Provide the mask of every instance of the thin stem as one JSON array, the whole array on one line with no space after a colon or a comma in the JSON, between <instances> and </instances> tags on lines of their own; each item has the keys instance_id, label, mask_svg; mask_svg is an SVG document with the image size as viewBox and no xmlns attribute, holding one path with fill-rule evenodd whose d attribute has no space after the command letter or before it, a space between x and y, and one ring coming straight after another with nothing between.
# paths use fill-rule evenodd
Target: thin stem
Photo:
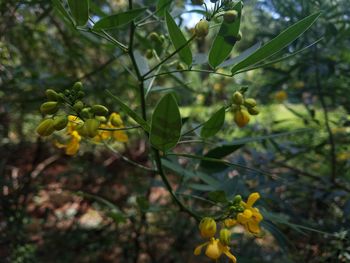
<instances>
[{"instance_id":1,"label":"thin stem","mask_svg":"<svg viewBox=\"0 0 350 263\"><path fill-rule=\"evenodd\" d=\"M152 68L141 77L144 79L148 76L148 75L154 71L159 67L162 65L171 58L188 45L196 36L197 35L194 35L181 46L173 52L168 56L162 60L162 61Z\"/></svg>"},{"instance_id":2,"label":"thin stem","mask_svg":"<svg viewBox=\"0 0 350 263\"><path fill-rule=\"evenodd\" d=\"M98 128L98 130L111 131L119 131L128 130L141 128L142 127L138 125L138 126L125 127L121 128Z\"/></svg>"},{"instance_id":3,"label":"thin stem","mask_svg":"<svg viewBox=\"0 0 350 263\"><path fill-rule=\"evenodd\" d=\"M228 77L233 77L233 75L231 74L220 73L215 71L210 70L194 69L185 69L183 70L176 70L172 71L164 72L157 74L152 75L144 78L146 80L151 78L160 76L164 75L168 75L174 73L190 72L194 72L205 73L217 75Z\"/></svg>"},{"instance_id":4,"label":"thin stem","mask_svg":"<svg viewBox=\"0 0 350 263\"><path fill-rule=\"evenodd\" d=\"M124 161L137 167L148 172L152 172L154 173L158 172L156 170L145 166L133 161L120 153L115 149L106 143L106 141L104 141L104 145L112 152L123 159Z\"/></svg>"},{"instance_id":5,"label":"thin stem","mask_svg":"<svg viewBox=\"0 0 350 263\"><path fill-rule=\"evenodd\" d=\"M168 191L171 195L176 204L179 206L180 210L185 212L192 216L193 217L198 221L200 221L201 217L191 210L184 205L181 201L176 195L173 190L171 185L163 170L163 169L159 152L157 149L153 148L152 149L154 153L155 159L155 160L157 167L157 169Z\"/></svg>"}]
</instances>

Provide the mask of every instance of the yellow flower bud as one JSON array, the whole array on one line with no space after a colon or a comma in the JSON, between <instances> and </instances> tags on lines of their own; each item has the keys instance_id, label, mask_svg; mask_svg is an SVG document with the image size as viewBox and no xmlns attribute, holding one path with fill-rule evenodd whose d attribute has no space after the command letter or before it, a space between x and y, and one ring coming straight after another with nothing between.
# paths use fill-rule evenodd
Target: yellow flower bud
<instances>
[{"instance_id":1,"label":"yellow flower bud","mask_svg":"<svg viewBox=\"0 0 350 263\"><path fill-rule=\"evenodd\" d=\"M249 114L246 110L242 109L241 109L237 111L236 110L234 117L235 123L241 128L245 126L249 123L250 119Z\"/></svg>"},{"instance_id":2,"label":"yellow flower bud","mask_svg":"<svg viewBox=\"0 0 350 263\"><path fill-rule=\"evenodd\" d=\"M123 122L119 114L115 113L112 113L110 116L110 121L113 126L118 127L122 126L123 124Z\"/></svg>"},{"instance_id":3,"label":"yellow flower bud","mask_svg":"<svg viewBox=\"0 0 350 263\"><path fill-rule=\"evenodd\" d=\"M44 114L53 114L57 112L59 108L58 106L59 106L58 102L54 101L49 101L51 102L46 102L41 105L40 107L40 111Z\"/></svg>"},{"instance_id":4,"label":"yellow flower bud","mask_svg":"<svg viewBox=\"0 0 350 263\"><path fill-rule=\"evenodd\" d=\"M108 114L108 110L105 106L101 105L93 105L91 108L91 112L98 116L106 116Z\"/></svg>"},{"instance_id":5,"label":"yellow flower bud","mask_svg":"<svg viewBox=\"0 0 350 263\"><path fill-rule=\"evenodd\" d=\"M36 130L39 135L42 136L47 136L51 135L54 131L54 127L53 126L54 120L50 118L51 119L46 119L41 122L38 126Z\"/></svg>"},{"instance_id":6,"label":"yellow flower bud","mask_svg":"<svg viewBox=\"0 0 350 263\"><path fill-rule=\"evenodd\" d=\"M242 105L244 103L244 99L242 93L238 91L236 91L233 95L233 103L238 105Z\"/></svg>"},{"instance_id":7,"label":"yellow flower bud","mask_svg":"<svg viewBox=\"0 0 350 263\"><path fill-rule=\"evenodd\" d=\"M250 115L258 115L260 112L257 107L251 107L253 108L248 108L248 111Z\"/></svg>"},{"instance_id":8,"label":"yellow flower bud","mask_svg":"<svg viewBox=\"0 0 350 263\"><path fill-rule=\"evenodd\" d=\"M56 101L58 100L58 96L59 96L57 92L55 90L51 89L47 89L45 92L47 97L49 101Z\"/></svg>"},{"instance_id":9,"label":"yellow flower bud","mask_svg":"<svg viewBox=\"0 0 350 263\"><path fill-rule=\"evenodd\" d=\"M230 219L225 219L224 222L225 227L231 228L237 224L237 221L235 219L229 218Z\"/></svg>"},{"instance_id":10,"label":"yellow flower bud","mask_svg":"<svg viewBox=\"0 0 350 263\"><path fill-rule=\"evenodd\" d=\"M233 23L236 19L238 15L238 12L235 10L232 10L225 12L224 16L222 17L224 17L224 21L227 23Z\"/></svg>"},{"instance_id":11,"label":"yellow flower bud","mask_svg":"<svg viewBox=\"0 0 350 263\"><path fill-rule=\"evenodd\" d=\"M67 116L57 116L54 118L53 127L54 129L58 131L63 129L67 126L68 122L68 120Z\"/></svg>"},{"instance_id":12,"label":"yellow flower bud","mask_svg":"<svg viewBox=\"0 0 350 263\"><path fill-rule=\"evenodd\" d=\"M201 20L196 24L195 28L195 32L196 36L202 38L200 37L204 37L208 35L209 31L209 24L207 20L203 19Z\"/></svg>"},{"instance_id":13,"label":"yellow flower bud","mask_svg":"<svg viewBox=\"0 0 350 263\"><path fill-rule=\"evenodd\" d=\"M228 246L230 245L231 239L231 232L227 229L225 228L220 230L220 241L223 245Z\"/></svg>"},{"instance_id":14,"label":"yellow flower bud","mask_svg":"<svg viewBox=\"0 0 350 263\"><path fill-rule=\"evenodd\" d=\"M199 225L200 233L203 238L210 238L214 236L216 232L217 227L216 223L214 219L209 217L206 217L202 219Z\"/></svg>"},{"instance_id":15,"label":"yellow flower bud","mask_svg":"<svg viewBox=\"0 0 350 263\"><path fill-rule=\"evenodd\" d=\"M257 104L256 100L252 98L247 98L246 100L245 98L244 105L248 108L252 108L256 106Z\"/></svg>"}]
</instances>

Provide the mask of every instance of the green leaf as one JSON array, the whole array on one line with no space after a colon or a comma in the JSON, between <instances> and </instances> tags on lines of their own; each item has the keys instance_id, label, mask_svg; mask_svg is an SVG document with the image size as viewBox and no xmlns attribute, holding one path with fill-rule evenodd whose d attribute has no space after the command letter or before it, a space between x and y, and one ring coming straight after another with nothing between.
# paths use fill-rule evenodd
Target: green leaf
<instances>
[{"instance_id":1,"label":"green leaf","mask_svg":"<svg viewBox=\"0 0 350 263\"><path fill-rule=\"evenodd\" d=\"M60 0L52 0L52 4L53 6L63 18L66 18L69 22L73 24L74 27L74 22L72 18L68 12L67 11L62 4Z\"/></svg>"},{"instance_id":2,"label":"green leaf","mask_svg":"<svg viewBox=\"0 0 350 263\"><path fill-rule=\"evenodd\" d=\"M238 12L238 17L234 22L230 23L223 21L221 25L220 29L214 41L209 53L209 63L211 67L215 68L223 62L230 54L234 46L237 41L237 36L239 33L241 18L242 2L238 2L233 8Z\"/></svg>"},{"instance_id":3,"label":"green leaf","mask_svg":"<svg viewBox=\"0 0 350 263\"><path fill-rule=\"evenodd\" d=\"M147 9L148 8L141 8L139 9L135 9L109 16L103 18L98 21L93 27L94 30L105 30L114 29L122 26L131 22L132 21Z\"/></svg>"},{"instance_id":4,"label":"green leaf","mask_svg":"<svg viewBox=\"0 0 350 263\"><path fill-rule=\"evenodd\" d=\"M223 107L213 115L203 126L201 130L201 137L206 138L213 136L221 129L224 123L225 119L225 107Z\"/></svg>"},{"instance_id":5,"label":"green leaf","mask_svg":"<svg viewBox=\"0 0 350 263\"><path fill-rule=\"evenodd\" d=\"M261 42L257 42L256 44L249 48L243 51L239 56L229 59L225 61L218 66L221 68L228 67L236 64L242 61L252 54L254 52L260 48L261 46Z\"/></svg>"},{"instance_id":6,"label":"green leaf","mask_svg":"<svg viewBox=\"0 0 350 263\"><path fill-rule=\"evenodd\" d=\"M112 94L111 92L107 91L108 94L115 100L123 111L142 127L146 132L150 132L150 128L147 122L142 118L134 111L125 104L122 101L122 100Z\"/></svg>"},{"instance_id":7,"label":"green leaf","mask_svg":"<svg viewBox=\"0 0 350 263\"><path fill-rule=\"evenodd\" d=\"M181 128L182 126L180 112L176 100L172 94L167 94L160 100L156 107L152 116L150 139L151 144L156 148L164 152L169 150L175 146L178 142L180 138L181 134Z\"/></svg>"},{"instance_id":8,"label":"green leaf","mask_svg":"<svg viewBox=\"0 0 350 263\"><path fill-rule=\"evenodd\" d=\"M89 18L89 0L68 0L68 4L77 26L85 26Z\"/></svg>"},{"instance_id":9,"label":"green leaf","mask_svg":"<svg viewBox=\"0 0 350 263\"><path fill-rule=\"evenodd\" d=\"M276 37L242 61L235 65L231 70L232 73L234 73L241 69L246 68L264 60L265 59L273 55L281 50L289 44L295 40L302 34L317 20L321 13L319 12L306 17L288 28L282 32Z\"/></svg>"},{"instance_id":10,"label":"green leaf","mask_svg":"<svg viewBox=\"0 0 350 263\"><path fill-rule=\"evenodd\" d=\"M244 146L244 144L223 144L208 151L208 153L204 155L204 157L209 158L211 158L220 159L229 155ZM200 166L205 169L209 170L212 172L218 172L226 169L228 165L221 163L216 163L209 161L202 160L200 163Z\"/></svg>"},{"instance_id":11,"label":"green leaf","mask_svg":"<svg viewBox=\"0 0 350 263\"><path fill-rule=\"evenodd\" d=\"M217 191L211 192L208 194L208 196L210 200L215 202L218 203L226 203L228 202L227 197L225 192L221 190Z\"/></svg>"},{"instance_id":12,"label":"green leaf","mask_svg":"<svg viewBox=\"0 0 350 263\"><path fill-rule=\"evenodd\" d=\"M181 60L189 66L192 64L192 53L189 47L186 43L188 42L185 38L179 27L177 25L170 14L166 11L165 15L166 21L167 26L170 38L176 50L179 50L179 55Z\"/></svg>"},{"instance_id":13,"label":"green leaf","mask_svg":"<svg viewBox=\"0 0 350 263\"><path fill-rule=\"evenodd\" d=\"M164 16L166 11L168 10L171 3L171 0L158 0L157 6L156 8L156 12L157 12L159 17L163 17Z\"/></svg>"}]
</instances>

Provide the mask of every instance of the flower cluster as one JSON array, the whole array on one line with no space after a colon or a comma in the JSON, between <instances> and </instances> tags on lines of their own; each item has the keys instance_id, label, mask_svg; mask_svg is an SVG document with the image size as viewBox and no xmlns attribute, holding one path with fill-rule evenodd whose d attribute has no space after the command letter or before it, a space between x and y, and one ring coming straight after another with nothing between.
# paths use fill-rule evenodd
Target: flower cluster
<instances>
[{"instance_id":1,"label":"flower cluster","mask_svg":"<svg viewBox=\"0 0 350 263\"><path fill-rule=\"evenodd\" d=\"M236 263L236 257L230 253L231 237L231 231L233 227L239 224L241 225L250 233L257 236L261 233L260 222L264 219L257 207L253 207L255 203L260 197L259 193L253 193L249 195L247 202L242 201L241 196L237 195L229 205L227 208L227 212L223 221L223 226L220 231L219 238L214 238L217 231L217 224L214 218L208 217L202 219L199 225L200 233L203 239L208 239L208 241L196 247L194 251L194 255L200 255L203 248L205 247L205 255L211 259L218 260L222 254L226 255L232 262ZM220 218L218 221L222 221Z\"/></svg>"},{"instance_id":2,"label":"flower cluster","mask_svg":"<svg viewBox=\"0 0 350 263\"><path fill-rule=\"evenodd\" d=\"M56 146L60 148L65 148L66 155L74 155L79 151L81 138L89 138L96 142L104 141L108 139L112 139L121 142L128 142L128 137L124 130L124 125L119 113L112 112L107 119L109 110L105 106L96 104L91 106L85 104L82 100L85 94L82 90L82 84L78 81L70 90L66 90L62 93L57 93L55 90L51 89L46 90L46 93L48 101L42 104L40 108L41 112L46 115L51 115L40 123L37 128L37 133L41 136L48 136L57 131L65 129L69 139L67 143L56 142Z\"/></svg>"},{"instance_id":3,"label":"flower cluster","mask_svg":"<svg viewBox=\"0 0 350 263\"><path fill-rule=\"evenodd\" d=\"M220 258L222 254L224 254L235 263L237 261L235 255L231 254L229 245L230 243L230 238L231 234L229 230L225 228L221 229L220 232L219 238L215 238L216 231L217 229L217 225L214 219L209 217L207 217L202 219L199 225L199 229L202 237L210 240L196 247L194 251L194 255L200 255L203 248L206 246L205 255L211 259L216 260Z\"/></svg>"},{"instance_id":4,"label":"flower cluster","mask_svg":"<svg viewBox=\"0 0 350 263\"><path fill-rule=\"evenodd\" d=\"M244 95L245 90L241 90L243 91L237 91L233 94L232 101L233 103L232 108L234 115L234 120L237 125L241 128L245 126L249 123L250 119L250 115L258 115L259 111L257 107L257 103L255 99L251 98L245 98Z\"/></svg>"}]
</instances>

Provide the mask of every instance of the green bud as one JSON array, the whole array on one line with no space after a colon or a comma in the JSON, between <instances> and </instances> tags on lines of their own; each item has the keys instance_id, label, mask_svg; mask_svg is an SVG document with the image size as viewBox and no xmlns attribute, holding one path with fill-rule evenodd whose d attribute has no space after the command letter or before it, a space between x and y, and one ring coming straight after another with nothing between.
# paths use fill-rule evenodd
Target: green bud
<instances>
[{"instance_id":1,"label":"green bud","mask_svg":"<svg viewBox=\"0 0 350 263\"><path fill-rule=\"evenodd\" d=\"M236 204L241 204L239 203L243 200L242 199L241 195L236 195L233 199L233 203Z\"/></svg>"},{"instance_id":2,"label":"green bud","mask_svg":"<svg viewBox=\"0 0 350 263\"><path fill-rule=\"evenodd\" d=\"M236 19L238 16L238 12L235 10L231 10L226 12L225 13L223 16L225 22L228 23L233 23Z\"/></svg>"},{"instance_id":3,"label":"green bud","mask_svg":"<svg viewBox=\"0 0 350 263\"><path fill-rule=\"evenodd\" d=\"M253 108L248 108L248 111L250 115L258 115L260 112L257 107L251 107Z\"/></svg>"},{"instance_id":4,"label":"green bud","mask_svg":"<svg viewBox=\"0 0 350 263\"><path fill-rule=\"evenodd\" d=\"M244 105L248 108L252 108L256 106L257 104L256 100L252 98L247 98L246 100L245 98Z\"/></svg>"},{"instance_id":5,"label":"green bud","mask_svg":"<svg viewBox=\"0 0 350 263\"><path fill-rule=\"evenodd\" d=\"M157 43L162 43L161 37L155 32L152 32L149 36L150 40Z\"/></svg>"},{"instance_id":6,"label":"green bud","mask_svg":"<svg viewBox=\"0 0 350 263\"><path fill-rule=\"evenodd\" d=\"M82 109L83 109L84 105L82 101L77 101L74 105L73 107L75 111L79 113Z\"/></svg>"},{"instance_id":7,"label":"green bud","mask_svg":"<svg viewBox=\"0 0 350 263\"><path fill-rule=\"evenodd\" d=\"M100 123L97 119L90 119L86 120L83 126L86 132L86 136L90 137L91 138L95 137L98 133L98 130Z\"/></svg>"},{"instance_id":8,"label":"green bud","mask_svg":"<svg viewBox=\"0 0 350 263\"><path fill-rule=\"evenodd\" d=\"M44 114L53 114L57 112L59 108L59 106L58 102L50 101L51 102L46 102L41 105L40 107L40 111Z\"/></svg>"},{"instance_id":9,"label":"green bud","mask_svg":"<svg viewBox=\"0 0 350 263\"><path fill-rule=\"evenodd\" d=\"M67 116L56 116L54 119L53 124L53 128L58 131L63 129L67 126L68 122L68 120Z\"/></svg>"},{"instance_id":10,"label":"green bud","mask_svg":"<svg viewBox=\"0 0 350 263\"><path fill-rule=\"evenodd\" d=\"M227 229L225 228L220 230L220 241L223 245L228 246L230 245L231 241L231 232Z\"/></svg>"},{"instance_id":11,"label":"green bud","mask_svg":"<svg viewBox=\"0 0 350 263\"><path fill-rule=\"evenodd\" d=\"M46 119L41 122L38 126L36 130L37 133L41 136L47 136L51 135L54 131L54 126L53 128L54 120L50 118L51 119Z\"/></svg>"},{"instance_id":12,"label":"green bud","mask_svg":"<svg viewBox=\"0 0 350 263\"><path fill-rule=\"evenodd\" d=\"M244 99L242 93L241 93L238 91L236 91L233 95L233 103L237 105L242 105L244 101Z\"/></svg>"},{"instance_id":13,"label":"green bud","mask_svg":"<svg viewBox=\"0 0 350 263\"><path fill-rule=\"evenodd\" d=\"M96 119L101 123L106 123L107 122L107 118L104 116L97 116Z\"/></svg>"},{"instance_id":14,"label":"green bud","mask_svg":"<svg viewBox=\"0 0 350 263\"><path fill-rule=\"evenodd\" d=\"M85 95L85 92L81 91L78 91L77 96L78 99L82 99Z\"/></svg>"},{"instance_id":15,"label":"green bud","mask_svg":"<svg viewBox=\"0 0 350 263\"><path fill-rule=\"evenodd\" d=\"M64 102L65 100L65 95L64 94L60 92L59 94L58 92L58 96L57 100L60 102Z\"/></svg>"},{"instance_id":16,"label":"green bud","mask_svg":"<svg viewBox=\"0 0 350 263\"><path fill-rule=\"evenodd\" d=\"M64 95L68 97L70 94L71 93L70 90L66 89L64 91Z\"/></svg>"},{"instance_id":17,"label":"green bud","mask_svg":"<svg viewBox=\"0 0 350 263\"><path fill-rule=\"evenodd\" d=\"M81 91L83 87L83 84L81 82L77 82L73 85L72 89L77 92Z\"/></svg>"},{"instance_id":18,"label":"green bud","mask_svg":"<svg viewBox=\"0 0 350 263\"><path fill-rule=\"evenodd\" d=\"M209 32L209 24L207 20L203 19L201 20L196 24L195 28L195 32L196 36L201 38L207 36Z\"/></svg>"},{"instance_id":19,"label":"green bud","mask_svg":"<svg viewBox=\"0 0 350 263\"><path fill-rule=\"evenodd\" d=\"M153 57L153 51L150 49L149 48L146 52L146 58L148 59L152 59Z\"/></svg>"},{"instance_id":20,"label":"green bud","mask_svg":"<svg viewBox=\"0 0 350 263\"><path fill-rule=\"evenodd\" d=\"M51 89L47 89L45 92L47 97L49 101L56 101L58 100L58 96L59 96L57 92L55 90Z\"/></svg>"},{"instance_id":21,"label":"green bud","mask_svg":"<svg viewBox=\"0 0 350 263\"><path fill-rule=\"evenodd\" d=\"M108 114L108 110L105 106L101 105L93 105L91 108L91 112L96 115L99 116L106 116Z\"/></svg>"},{"instance_id":22,"label":"green bud","mask_svg":"<svg viewBox=\"0 0 350 263\"><path fill-rule=\"evenodd\" d=\"M83 108L80 113L81 117L85 119L90 118L90 108Z\"/></svg>"},{"instance_id":23,"label":"green bud","mask_svg":"<svg viewBox=\"0 0 350 263\"><path fill-rule=\"evenodd\" d=\"M177 70L185 70L186 68L182 63L178 63L177 68Z\"/></svg>"}]
</instances>

